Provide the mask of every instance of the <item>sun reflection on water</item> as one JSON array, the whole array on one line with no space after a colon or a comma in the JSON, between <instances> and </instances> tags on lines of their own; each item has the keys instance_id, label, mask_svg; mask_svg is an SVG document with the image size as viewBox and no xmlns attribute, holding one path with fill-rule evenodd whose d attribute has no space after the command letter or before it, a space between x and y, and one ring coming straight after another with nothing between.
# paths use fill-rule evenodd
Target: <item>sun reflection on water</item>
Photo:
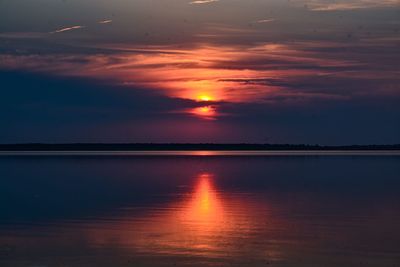
<instances>
[{"instance_id":1,"label":"sun reflection on water","mask_svg":"<svg viewBox=\"0 0 400 267\"><path fill-rule=\"evenodd\" d=\"M192 225L196 225L195 231L201 235L205 233L219 229L223 229L224 212L222 203L217 194L212 182L212 174L200 174L198 180L195 190L190 199L184 207L182 211L182 218L185 223Z\"/></svg>"},{"instance_id":2,"label":"sun reflection on water","mask_svg":"<svg viewBox=\"0 0 400 267\"><path fill-rule=\"evenodd\" d=\"M272 183L273 190L255 188L260 184L252 184L256 179L258 183L272 182L264 171L253 179L254 172L240 173L240 181L234 179L232 172L224 176L221 169L214 167L216 171L204 171L204 165L199 166L200 172L194 173L190 164L187 172L174 178L161 168L156 180L150 180L144 186L156 186L155 182L162 182L163 190L152 190L144 191L145 201L126 202L122 205L114 206L111 211L108 207L74 220L67 216L64 220L33 221L13 228L6 220L4 226L0 230L0 261L9 257L16 259L32 259L32 266L41 263L50 266L57 266L65 260L66 264L72 260L79 265L87 265L88 256L97 263L90 266L274 266L300 266L310 266L318 258L321 266L342 266L349 262L359 262L360 253L378 251L383 251L374 238L362 240L370 243L360 243L360 235L367 236L374 228L377 234L382 234L381 229L388 229L386 237L389 242L383 248L387 251L393 251L392 235L398 224L392 215L398 210L385 206L391 199L384 199L378 208L383 209L388 216L379 221L367 211L359 213L359 201L348 210L339 210L347 200L332 199L340 205L333 214L322 209L327 198L322 193L276 191L276 180ZM380 253L378 257L367 258L373 266L383 266L382 262L394 263L395 254L389 253L383 258ZM332 256L342 252L342 247L348 248L350 252L338 261L332 262ZM43 262L44 254L55 261ZM136 198L137 189L128 191ZM8 266L19 266L26 265L24 260L23 264L11 264ZM142 182L145 178L138 176L134 178ZM229 168L237 162L229 160ZM177 162L170 160L167 165L169 170L172 162ZM200 159L197 164L210 160ZM178 169L184 165L175 164ZM361 230L354 232L355 227ZM248 189L250 183L252 190Z\"/></svg>"},{"instance_id":3,"label":"sun reflection on water","mask_svg":"<svg viewBox=\"0 0 400 267\"><path fill-rule=\"evenodd\" d=\"M193 190L182 195L182 199L166 205L161 208L146 212L145 218L138 218L129 216L116 220L116 224L111 227L87 227L91 229L99 229L94 231L90 230L91 241L97 246L109 245L110 240L123 247L131 247L144 252L176 254L184 254L208 256L217 256L225 253L230 250L226 246L233 246L232 240L238 238L238 234L244 236L252 230L252 222L245 216L238 217L234 215L249 210L240 203L232 203L232 200L225 200L223 195L214 186L215 176L210 173L201 173L196 176Z\"/></svg>"},{"instance_id":4,"label":"sun reflection on water","mask_svg":"<svg viewBox=\"0 0 400 267\"><path fill-rule=\"evenodd\" d=\"M187 259L195 257L199 257L207 261L223 260L233 257L239 260L243 257L272 261L280 261L284 255L280 244L274 242L281 232L283 223L270 215L270 208L265 202L241 194L229 193L217 187L218 178L214 173L202 172L195 176L191 187L180 187L182 191L176 193L170 201L162 202L154 206L136 207L128 207L121 209L120 213L110 216L96 218L88 221L84 220L76 224L67 223L49 230L57 233L57 240L42 238L41 245L45 246L47 242L59 243L69 243L72 236L80 240L84 239L90 249L113 251L118 251L134 255L154 256L166 256L176 259ZM260 234L265 238L260 241Z\"/></svg>"},{"instance_id":5,"label":"sun reflection on water","mask_svg":"<svg viewBox=\"0 0 400 267\"><path fill-rule=\"evenodd\" d=\"M133 251L148 254L184 256L197 256L211 258L218 258L242 254L240 243L247 242L263 227L272 223L271 218L265 217L266 205L239 195L230 195L218 190L215 184L217 179L214 174L205 172L197 175L194 182L193 189L181 195L179 200L148 210L140 217L133 215L127 210L128 214L112 220L110 225L101 222L84 228L89 230L85 233L94 247L118 247L129 248ZM272 245L267 245L259 257L266 257L265 252L270 261L282 257L280 249ZM247 253L255 253L251 248Z\"/></svg>"}]
</instances>

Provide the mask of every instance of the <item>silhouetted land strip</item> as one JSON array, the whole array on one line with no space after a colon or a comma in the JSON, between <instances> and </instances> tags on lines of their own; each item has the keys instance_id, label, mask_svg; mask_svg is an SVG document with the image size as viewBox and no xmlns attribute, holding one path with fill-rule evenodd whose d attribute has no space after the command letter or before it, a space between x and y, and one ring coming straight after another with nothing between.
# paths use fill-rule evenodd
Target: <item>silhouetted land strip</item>
<instances>
[{"instance_id":1,"label":"silhouetted land strip","mask_svg":"<svg viewBox=\"0 0 400 267\"><path fill-rule=\"evenodd\" d=\"M50 144L32 143L30 144L0 144L0 151L193 151L201 151L205 150L216 151L305 151L332 151L336 150L349 151L377 151L400 150L400 144L392 145L360 145L338 146L324 146L316 145L294 144L211 144L213 143L205 144L163 144L141 143L121 143L117 144L97 143L84 143L62 144Z\"/></svg>"}]
</instances>

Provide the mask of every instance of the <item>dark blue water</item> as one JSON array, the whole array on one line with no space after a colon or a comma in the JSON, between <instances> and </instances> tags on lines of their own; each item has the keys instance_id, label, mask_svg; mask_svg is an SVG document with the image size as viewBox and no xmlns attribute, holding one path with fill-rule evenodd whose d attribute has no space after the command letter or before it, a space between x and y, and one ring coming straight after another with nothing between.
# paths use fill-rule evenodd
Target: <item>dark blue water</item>
<instances>
[{"instance_id":1,"label":"dark blue water","mask_svg":"<svg viewBox=\"0 0 400 267\"><path fill-rule=\"evenodd\" d=\"M93 156L48 156L0 157L0 266L222 266L400 266L400 156L328 156L210 157L181 157Z\"/></svg>"}]
</instances>

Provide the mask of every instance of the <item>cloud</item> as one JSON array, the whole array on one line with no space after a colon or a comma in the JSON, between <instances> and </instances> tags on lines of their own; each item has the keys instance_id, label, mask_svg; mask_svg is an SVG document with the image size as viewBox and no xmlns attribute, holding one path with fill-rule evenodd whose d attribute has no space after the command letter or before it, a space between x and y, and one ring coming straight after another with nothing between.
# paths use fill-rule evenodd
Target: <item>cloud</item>
<instances>
[{"instance_id":1,"label":"cloud","mask_svg":"<svg viewBox=\"0 0 400 267\"><path fill-rule=\"evenodd\" d=\"M193 1L188 4L197 4L195 5L202 4L207 4L217 2L220 0L195 0L197 1Z\"/></svg>"},{"instance_id":2,"label":"cloud","mask_svg":"<svg viewBox=\"0 0 400 267\"><path fill-rule=\"evenodd\" d=\"M50 32L50 34L60 33L73 30L81 29L86 27L87 26L76 25L78 26L74 26L62 28L54 31Z\"/></svg>"},{"instance_id":3,"label":"cloud","mask_svg":"<svg viewBox=\"0 0 400 267\"><path fill-rule=\"evenodd\" d=\"M4 142L223 142L262 142L266 136L272 142L287 142L331 144L346 143L398 143L400 130L398 122L400 112L398 104L399 98L376 96L362 96L355 100L334 102L327 99L319 99L311 104L297 101L288 101L288 96L268 102L235 103L223 102L214 104L218 113L224 115L216 120L196 120L190 112L198 110L199 104L194 101L167 97L152 89L132 85L128 87L114 83L85 78L58 77L33 73L0 71L0 79L4 88L0 93L0 139ZM276 83L288 83L283 80L277 80Z\"/></svg>"},{"instance_id":4,"label":"cloud","mask_svg":"<svg viewBox=\"0 0 400 267\"><path fill-rule=\"evenodd\" d=\"M256 23L266 23L275 21L275 19L264 19L260 20L257 20Z\"/></svg>"},{"instance_id":5,"label":"cloud","mask_svg":"<svg viewBox=\"0 0 400 267\"><path fill-rule=\"evenodd\" d=\"M5 140L20 140L27 131L38 138L59 136L63 138L45 140L72 140L76 136L90 139L91 132L96 132L97 140L128 140L155 141L224 141L227 135L234 141L262 140L265 135L275 142L305 142L332 143L336 142L385 143L397 143L400 130L398 123L399 111L398 102L400 98L398 73L397 40L383 38L350 43L323 41L264 43L244 46L240 45L221 46L209 45L182 47L164 45L142 46L111 45L62 53L63 49L49 53L9 53L0 55L0 69L37 72L28 76L14 76L6 72L1 78L6 87L14 90L3 90L0 116L5 130L0 135ZM213 100L206 103L198 101L204 94ZM204 135L203 127L210 130L210 135ZM192 117L201 116L207 120L198 120ZM193 124L202 124L194 131ZM165 127L171 130L159 132Z\"/></svg>"},{"instance_id":6,"label":"cloud","mask_svg":"<svg viewBox=\"0 0 400 267\"><path fill-rule=\"evenodd\" d=\"M35 39L45 37L47 33L35 32L7 32L3 33L0 33L0 38L15 39Z\"/></svg>"},{"instance_id":7,"label":"cloud","mask_svg":"<svg viewBox=\"0 0 400 267\"><path fill-rule=\"evenodd\" d=\"M385 7L393 7L399 4L398 0L340 0L334 1L314 0L309 1L304 2L308 8L313 11L331 11L350 10Z\"/></svg>"},{"instance_id":8,"label":"cloud","mask_svg":"<svg viewBox=\"0 0 400 267\"><path fill-rule=\"evenodd\" d=\"M330 99L336 101L345 101L356 98L361 95L397 95L395 88L398 80L396 71L397 61L394 57L384 57L381 52L394 53L396 46L390 47L390 43L366 41L358 44L314 41L316 42L298 42L275 44L268 43L251 46L202 46L186 48L180 48L165 46L153 46L147 47L133 46L129 48L110 45L108 53L70 54L32 55L1 55L0 68L17 69L27 69L66 76L79 76L103 79L113 83L155 90L169 97L193 100L198 100L201 95L205 95L216 101L239 103L286 102L312 102L321 99Z\"/></svg>"},{"instance_id":9,"label":"cloud","mask_svg":"<svg viewBox=\"0 0 400 267\"><path fill-rule=\"evenodd\" d=\"M86 28L88 26L77 25L75 26L68 27L62 28L48 33L52 34L65 32L74 30ZM107 24L112 23L112 20L101 20L103 21L99 21L96 23L101 24Z\"/></svg>"},{"instance_id":10,"label":"cloud","mask_svg":"<svg viewBox=\"0 0 400 267\"><path fill-rule=\"evenodd\" d=\"M101 20L103 21L98 21L99 24L107 24L112 23L113 20Z\"/></svg>"}]
</instances>

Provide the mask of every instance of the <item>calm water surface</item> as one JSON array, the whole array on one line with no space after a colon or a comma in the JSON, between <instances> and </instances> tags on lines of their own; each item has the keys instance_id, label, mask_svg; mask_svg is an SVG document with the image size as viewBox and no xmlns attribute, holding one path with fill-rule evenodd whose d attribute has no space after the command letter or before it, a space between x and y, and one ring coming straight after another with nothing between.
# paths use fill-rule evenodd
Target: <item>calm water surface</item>
<instances>
[{"instance_id":1,"label":"calm water surface","mask_svg":"<svg viewBox=\"0 0 400 267\"><path fill-rule=\"evenodd\" d=\"M183 157L93 156L73 156L56 157L52 156L0 157L0 266L224 266L400 266L400 156L330 156L206 157Z\"/></svg>"}]
</instances>

